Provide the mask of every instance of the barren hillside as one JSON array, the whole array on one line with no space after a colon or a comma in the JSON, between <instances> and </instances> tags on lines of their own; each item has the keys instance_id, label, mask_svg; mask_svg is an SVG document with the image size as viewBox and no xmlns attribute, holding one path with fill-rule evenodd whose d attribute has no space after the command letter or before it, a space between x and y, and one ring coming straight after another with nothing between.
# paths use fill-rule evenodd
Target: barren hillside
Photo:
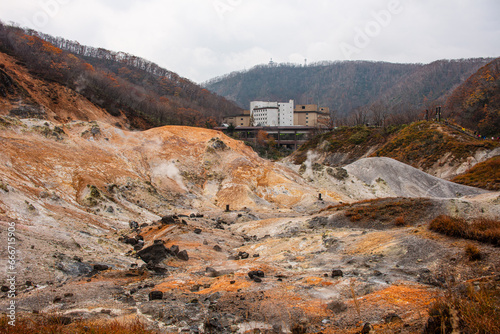
<instances>
[{"instance_id":1,"label":"barren hillside","mask_svg":"<svg viewBox=\"0 0 500 334\"><path fill-rule=\"evenodd\" d=\"M34 333L371 333L440 333L442 322L450 333L455 325L481 323L466 311L480 309L493 329L499 316L496 306L498 284L500 193L456 184L435 177L453 174L494 154L498 144L472 141L431 123L418 123L382 136L374 130L351 128L317 137L293 157L300 164L276 163L260 158L250 147L215 130L182 126L165 126L137 132L129 129L150 127L141 114L113 116L71 89L35 74L14 58L0 53L0 146L0 240L12 248L1 247L0 333ZM472 184L492 166L489 162L466 176ZM450 293L461 301L453 304L442 296ZM140 326L119 331L129 321ZM488 185L495 189L495 177L488 177ZM436 311L438 300L448 312ZM16 326L9 325L14 313ZM15 302L15 311L7 310Z\"/></svg>"},{"instance_id":2,"label":"barren hillside","mask_svg":"<svg viewBox=\"0 0 500 334\"><path fill-rule=\"evenodd\" d=\"M440 214L499 217L498 194L457 185L444 185L443 181L415 170L414 175L398 182L396 174L406 175L410 166L377 158L373 164L361 161L342 171L312 163L301 175L288 168L260 158L247 146L213 130L183 127L163 127L141 132L129 132L101 122L75 121L63 124L37 119L21 119L3 116L0 125L0 210L1 238L6 238L9 224L16 223L18 316L36 313L43 315L54 314L64 320L66 330L78 327L81 321L124 320L138 317L150 328L162 333L185 331L221 333L244 333L256 328L270 332L355 332L368 322L376 329L418 333L426 323L428 306L441 292L448 273L463 281L495 271L497 248L477 243L486 260L479 263L469 262L463 253L465 242L455 242L427 230L427 223ZM356 200L389 196L393 199L357 204ZM374 168L370 176L360 168ZM429 199L399 197L425 196ZM8 255L3 248L2 259Z\"/></svg>"}]
</instances>

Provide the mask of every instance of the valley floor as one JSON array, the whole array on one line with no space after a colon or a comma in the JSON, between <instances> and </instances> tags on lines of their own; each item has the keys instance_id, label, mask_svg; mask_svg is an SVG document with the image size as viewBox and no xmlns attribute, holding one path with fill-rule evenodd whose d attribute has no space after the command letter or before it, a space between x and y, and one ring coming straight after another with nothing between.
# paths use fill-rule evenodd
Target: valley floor
<instances>
[{"instance_id":1,"label":"valley floor","mask_svg":"<svg viewBox=\"0 0 500 334\"><path fill-rule=\"evenodd\" d=\"M10 226L15 230L16 250L16 316L32 318L55 316L63 323L61 332L77 331L80 320L94 323L139 319L151 329L160 333L359 333L416 333L421 333L428 322L430 305L452 291L499 283L500 251L494 245L444 236L429 230L429 222L441 215L499 219L500 194L451 184L384 159L362 161L345 167L346 175L336 177L325 167L311 167L301 172L263 160L244 145L214 131L169 127L138 133L127 133L99 123L76 122L57 129L50 122L3 120L9 123L0 132L0 241L7 243ZM2 269L1 280L0 311L6 314L11 301L6 271ZM473 245L481 255L481 260L472 260L466 250ZM3 267L8 269L8 248L0 251Z\"/></svg>"}]
</instances>

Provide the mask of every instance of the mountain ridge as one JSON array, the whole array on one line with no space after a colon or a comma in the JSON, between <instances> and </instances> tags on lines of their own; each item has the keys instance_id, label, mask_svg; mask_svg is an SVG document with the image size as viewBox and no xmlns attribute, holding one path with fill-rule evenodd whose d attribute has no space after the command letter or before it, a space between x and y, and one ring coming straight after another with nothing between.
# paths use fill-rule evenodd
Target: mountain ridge
<instances>
[{"instance_id":1,"label":"mountain ridge","mask_svg":"<svg viewBox=\"0 0 500 334\"><path fill-rule=\"evenodd\" d=\"M489 62L491 58L474 58L455 60L440 60L427 64L405 64L365 61L325 62L304 66L287 64L269 65L260 65L246 71L235 72L210 80L202 84L208 89L236 102L241 108L247 108L250 100L286 100L293 99L299 104L316 103L337 112L337 116L346 117L358 110L382 109L385 114L395 115L403 113L420 113L426 109L432 110L436 106L444 103L447 97L454 89L482 66Z\"/></svg>"}]
</instances>

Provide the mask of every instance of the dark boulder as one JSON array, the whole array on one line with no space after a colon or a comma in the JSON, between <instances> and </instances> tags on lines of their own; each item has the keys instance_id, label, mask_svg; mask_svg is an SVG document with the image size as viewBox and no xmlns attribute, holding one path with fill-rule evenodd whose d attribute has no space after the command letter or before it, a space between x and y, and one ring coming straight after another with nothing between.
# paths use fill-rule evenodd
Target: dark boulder
<instances>
[{"instance_id":1,"label":"dark boulder","mask_svg":"<svg viewBox=\"0 0 500 334\"><path fill-rule=\"evenodd\" d=\"M151 246L150 246L139 251L137 254L145 263L153 262L151 263L156 264L162 261L169 256L173 255L171 251L168 249L162 244L155 244Z\"/></svg>"},{"instance_id":2,"label":"dark boulder","mask_svg":"<svg viewBox=\"0 0 500 334\"><path fill-rule=\"evenodd\" d=\"M248 274L249 278L252 279L257 278L255 277L260 278L266 277L265 276L265 275L263 271L259 270L257 271L250 271Z\"/></svg>"},{"instance_id":3,"label":"dark boulder","mask_svg":"<svg viewBox=\"0 0 500 334\"><path fill-rule=\"evenodd\" d=\"M130 229L137 229L139 228L139 224L138 223L134 221L130 221L129 224Z\"/></svg>"},{"instance_id":4,"label":"dark boulder","mask_svg":"<svg viewBox=\"0 0 500 334\"><path fill-rule=\"evenodd\" d=\"M188 254L186 250L182 250L184 251L180 251L177 255L178 258L183 261L188 261L189 259L189 258Z\"/></svg>"},{"instance_id":5,"label":"dark boulder","mask_svg":"<svg viewBox=\"0 0 500 334\"><path fill-rule=\"evenodd\" d=\"M176 224L180 223L179 219L177 215L166 215L161 218L161 222L164 224Z\"/></svg>"},{"instance_id":6,"label":"dark boulder","mask_svg":"<svg viewBox=\"0 0 500 334\"><path fill-rule=\"evenodd\" d=\"M150 301L155 300L162 300L163 298L163 292L159 291L151 291L149 294L149 299Z\"/></svg>"},{"instance_id":7,"label":"dark boulder","mask_svg":"<svg viewBox=\"0 0 500 334\"><path fill-rule=\"evenodd\" d=\"M342 270L338 269L334 269L333 271L332 269L331 277L334 278L339 277L343 277L343 273Z\"/></svg>"},{"instance_id":8,"label":"dark boulder","mask_svg":"<svg viewBox=\"0 0 500 334\"><path fill-rule=\"evenodd\" d=\"M132 246L135 246L138 242L138 240L134 238L125 238L123 242L126 244L128 244Z\"/></svg>"},{"instance_id":9,"label":"dark boulder","mask_svg":"<svg viewBox=\"0 0 500 334\"><path fill-rule=\"evenodd\" d=\"M93 266L93 270L96 271L104 271L109 269L109 266L101 264L96 264Z\"/></svg>"},{"instance_id":10,"label":"dark boulder","mask_svg":"<svg viewBox=\"0 0 500 334\"><path fill-rule=\"evenodd\" d=\"M373 327L370 323L365 323L362 330L361 329L361 334L368 334L373 333L374 328Z\"/></svg>"}]
</instances>

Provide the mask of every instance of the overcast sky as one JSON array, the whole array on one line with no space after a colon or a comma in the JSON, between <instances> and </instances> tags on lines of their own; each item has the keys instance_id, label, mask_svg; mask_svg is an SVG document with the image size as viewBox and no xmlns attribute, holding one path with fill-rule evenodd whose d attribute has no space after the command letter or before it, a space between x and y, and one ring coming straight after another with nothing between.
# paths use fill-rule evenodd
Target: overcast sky
<instances>
[{"instance_id":1,"label":"overcast sky","mask_svg":"<svg viewBox=\"0 0 500 334\"><path fill-rule=\"evenodd\" d=\"M371 60L395 62L415 62L426 63L445 58L500 57L500 0L265 0L24 0L2 0L0 18L4 23L15 22L21 25L88 45L126 52L143 57L196 82L201 82L233 71L247 69L270 61L302 64L328 60Z\"/></svg>"}]
</instances>

